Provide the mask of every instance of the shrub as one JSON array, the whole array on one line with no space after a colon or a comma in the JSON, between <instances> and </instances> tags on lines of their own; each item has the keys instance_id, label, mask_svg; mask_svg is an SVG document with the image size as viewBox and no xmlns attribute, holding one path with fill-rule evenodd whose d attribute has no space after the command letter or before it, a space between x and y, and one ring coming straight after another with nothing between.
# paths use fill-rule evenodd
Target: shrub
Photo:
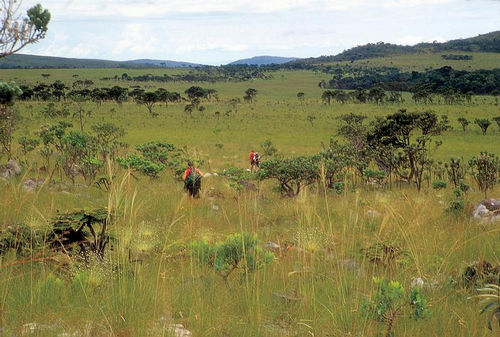
<instances>
[{"instance_id":1,"label":"shrub","mask_svg":"<svg viewBox=\"0 0 500 337\"><path fill-rule=\"evenodd\" d=\"M447 182L442 180L435 180L432 185L435 190L443 189L447 187Z\"/></svg>"},{"instance_id":2,"label":"shrub","mask_svg":"<svg viewBox=\"0 0 500 337\"><path fill-rule=\"evenodd\" d=\"M205 240L201 241L196 241L191 244L191 249L194 256L199 260L201 264L205 265L214 269L214 271L226 281L231 273L241 266L251 273L274 261L274 254L269 252L263 252L257 245L258 241L256 236L245 233L241 234L228 235L224 241L213 244Z\"/></svg>"},{"instance_id":3,"label":"shrub","mask_svg":"<svg viewBox=\"0 0 500 337\"><path fill-rule=\"evenodd\" d=\"M425 318L428 314L426 306L426 300L418 288L412 288L409 294L405 292L404 288L399 282L386 280L378 278L374 278L374 282L377 288L372 298L364 303L364 310L371 317L385 323L387 327L385 335L387 337L393 336L392 331L397 318L405 311L408 311L409 316L417 320Z\"/></svg>"}]
</instances>

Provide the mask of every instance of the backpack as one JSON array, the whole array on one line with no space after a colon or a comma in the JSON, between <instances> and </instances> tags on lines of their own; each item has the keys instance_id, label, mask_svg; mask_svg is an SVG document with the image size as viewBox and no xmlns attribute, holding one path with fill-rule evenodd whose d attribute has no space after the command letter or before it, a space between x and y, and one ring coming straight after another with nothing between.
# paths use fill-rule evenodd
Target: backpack
<instances>
[{"instance_id":1,"label":"backpack","mask_svg":"<svg viewBox=\"0 0 500 337\"><path fill-rule=\"evenodd\" d=\"M192 169L191 169L184 182L184 188L187 189L200 189L201 185L201 176L195 168L194 168Z\"/></svg>"}]
</instances>

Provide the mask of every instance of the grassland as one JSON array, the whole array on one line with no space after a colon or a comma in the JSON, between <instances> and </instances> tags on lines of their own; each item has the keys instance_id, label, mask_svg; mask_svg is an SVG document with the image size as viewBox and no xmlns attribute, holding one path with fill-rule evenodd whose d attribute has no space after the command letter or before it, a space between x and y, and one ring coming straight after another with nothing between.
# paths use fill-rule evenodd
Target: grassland
<instances>
[{"instance_id":1,"label":"grassland","mask_svg":"<svg viewBox=\"0 0 500 337\"><path fill-rule=\"evenodd\" d=\"M458 216L446 212L447 205L454 198L452 188L436 191L426 184L420 194L410 187L387 189L359 186L339 194L308 188L296 199L282 198L273 190L273 182L255 182L259 191L235 191L222 176L205 178L200 204L188 206L181 184L168 172L156 179L131 176L124 170L111 165L109 174L115 182L109 193L94 187L85 187L80 180L74 185L56 178L53 184L46 184L35 193L23 192L22 182L37 173L27 168L21 177L0 183L0 230L17 223L25 223L34 230L49 226L51 218L59 211L107 206L120 208L121 214L109 229L117 239L105 259L83 267L62 253L37 262L38 254L21 260L9 254L0 260L0 335L30 335L28 323L37 323L31 335L52 336L64 333L87 336L175 336L173 332L161 328L165 322L181 323L195 336L382 336L386 325L368 318L362 304L375 290L372 279L376 276L399 281L408 289L413 278L422 277L427 285L422 290L429 304L429 317L420 322L401 316L395 326L394 336L493 336L486 326L486 317L480 316L477 302L467 298L476 292L461 283L461 272L468 263L482 259L498 264L500 260L500 228L498 224L479 224L468 217L472 208L483 196L476 188L466 195L466 211ZM284 155L318 152L336 131L339 115L352 112L367 115L369 120L405 108L411 111L430 109L449 117L454 128L441 136L443 144L433 156L443 161L454 155L467 159L483 150L499 153L500 133L494 124L484 137L474 124L464 133L455 119L500 116L500 108L491 97L476 96L468 105L413 105L407 93L405 103L396 105L350 104L323 105L317 83L328 76L319 72L274 72L273 79L234 83L196 83L202 87L217 89L220 101L203 103L205 111L186 115L183 104L158 105L154 108L160 117L150 118L145 107L128 101L122 105L85 103L84 109L91 112L84 125L86 131L96 122L109 121L124 128L127 133L123 140L132 146L151 140L166 140L189 148L205 161L202 171L219 172L230 166L247 167L247 152L269 138ZM212 270L202 265L190 254L189 245L194 240L221 241L230 233L256 233L262 245L269 241L279 244L274 263L254 273L240 269L225 282ZM0 79L32 83L59 79L69 84L77 79L90 79L100 86L144 84L99 79L116 75L162 74L173 70L70 69L66 70L1 70ZM40 115L47 102L19 102L15 104L22 117L15 135L34 134L42 125L56 122ZM360 250L378 242L384 242L403 248L406 257L389 269L369 262ZM258 90L256 103L231 106L228 99L241 96L249 86ZM175 82L161 87L183 93L193 83ZM57 103L67 104L72 113L77 110L76 103ZM298 102L296 92L304 92L306 99ZM499 185L489 195L500 196ZM368 210L376 210L380 216L369 216ZM151 82L147 86L153 90L160 84ZM36 154L31 154L31 162L39 160ZM50 78L43 78L40 73L51 73ZM316 117L311 124L307 116Z\"/></svg>"}]
</instances>

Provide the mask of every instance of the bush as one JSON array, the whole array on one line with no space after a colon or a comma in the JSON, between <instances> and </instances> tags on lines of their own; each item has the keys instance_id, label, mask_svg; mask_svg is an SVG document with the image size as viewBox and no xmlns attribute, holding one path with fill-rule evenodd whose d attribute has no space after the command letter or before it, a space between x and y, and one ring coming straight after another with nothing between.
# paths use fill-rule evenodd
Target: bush
<instances>
[{"instance_id":1,"label":"bush","mask_svg":"<svg viewBox=\"0 0 500 337\"><path fill-rule=\"evenodd\" d=\"M201 264L205 265L214 269L216 273L226 281L231 273L242 265L248 272L253 272L274 261L274 254L269 252L263 252L257 245L258 241L256 236L251 235L247 233L228 235L224 241L213 244L206 241L196 241L191 244L191 249L194 256L199 260Z\"/></svg>"},{"instance_id":2,"label":"bush","mask_svg":"<svg viewBox=\"0 0 500 337\"><path fill-rule=\"evenodd\" d=\"M159 173L165 169L165 165L155 163L149 160L139 156L136 154L132 154L125 158L117 158L117 161L122 167L131 169L138 172L142 173L155 179L159 174Z\"/></svg>"},{"instance_id":3,"label":"bush","mask_svg":"<svg viewBox=\"0 0 500 337\"><path fill-rule=\"evenodd\" d=\"M435 190L443 189L447 187L447 182L442 180L435 180L432 185Z\"/></svg>"}]
</instances>

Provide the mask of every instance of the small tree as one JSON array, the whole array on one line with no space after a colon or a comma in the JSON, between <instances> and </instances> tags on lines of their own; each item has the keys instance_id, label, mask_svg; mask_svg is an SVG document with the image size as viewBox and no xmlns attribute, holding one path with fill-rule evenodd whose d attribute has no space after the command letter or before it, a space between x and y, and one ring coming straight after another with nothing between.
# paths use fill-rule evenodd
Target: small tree
<instances>
[{"instance_id":1,"label":"small tree","mask_svg":"<svg viewBox=\"0 0 500 337\"><path fill-rule=\"evenodd\" d=\"M243 98L245 102L252 103L254 100L257 94L257 90L253 88L248 88L245 92L245 94Z\"/></svg>"},{"instance_id":2,"label":"small tree","mask_svg":"<svg viewBox=\"0 0 500 337\"><path fill-rule=\"evenodd\" d=\"M492 119L496 122L500 132L500 116L497 116Z\"/></svg>"},{"instance_id":3,"label":"small tree","mask_svg":"<svg viewBox=\"0 0 500 337\"><path fill-rule=\"evenodd\" d=\"M484 135L486 135L487 130L491 124L491 121L487 119L482 119L476 118L474 122L476 124L481 128L483 136Z\"/></svg>"},{"instance_id":4,"label":"small tree","mask_svg":"<svg viewBox=\"0 0 500 337\"><path fill-rule=\"evenodd\" d=\"M464 132L465 132L467 127L470 123L467 119L463 117L460 117L457 119L458 121L461 125Z\"/></svg>"},{"instance_id":5,"label":"small tree","mask_svg":"<svg viewBox=\"0 0 500 337\"><path fill-rule=\"evenodd\" d=\"M119 144L118 139L125 136L125 130L111 123L97 123L99 124L92 125L91 128L94 132L97 140L98 150L104 160L108 155L111 159L115 157L118 147L123 144Z\"/></svg>"},{"instance_id":6,"label":"small tree","mask_svg":"<svg viewBox=\"0 0 500 337\"><path fill-rule=\"evenodd\" d=\"M392 331L396 322L397 318L401 316L405 311L409 312L409 316L417 320L425 318L428 313L426 307L426 301L422 294L418 288L412 288L409 293L405 293L405 289L399 282L393 281L389 281L378 278L374 278L376 289L375 293L372 298L364 303L364 309L370 316L386 324L386 330L385 337L389 337L393 336Z\"/></svg>"},{"instance_id":7,"label":"small tree","mask_svg":"<svg viewBox=\"0 0 500 337\"><path fill-rule=\"evenodd\" d=\"M237 268L242 268L247 272L253 272L263 267L267 264L272 263L274 259L274 254L270 252L264 252L257 245L258 241L257 237L244 232L241 234L228 235L224 241L213 244L206 241L196 241L191 244L192 253L202 264L214 269L217 274L222 277L226 283L228 278Z\"/></svg>"},{"instance_id":8,"label":"small tree","mask_svg":"<svg viewBox=\"0 0 500 337\"><path fill-rule=\"evenodd\" d=\"M40 144L40 140L36 138L32 138L28 136L22 136L18 138L18 143L20 144L23 154L25 163L26 161L27 163L27 154L32 151Z\"/></svg>"},{"instance_id":9,"label":"small tree","mask_svg":"<svg viewBox=\"0 0 500 337\"><path fill-rule=\"evenodd\" d=\"M27 10L26 17L22 17L17 14L19 7L18 0L3 0L0 4L0 19L1 23L0 34L0 58L10 55L17 52L29 44L35 43L44 38L48 29L48 24L50 20L51 16L48 10L43 10L42 6L38 4Z\"/></svg>"},{"instance_id":10,"label":"small tree","mask_svg":"<svg viewBox=\"0 0 500 337\"><path fill-rule=\"evenodd\" d=\"M455 188L463 185L463 181L465 177L465 168L463 163L462 162L461 158L450 158L449 162L445 164L445 168L447 172L449 180L452 182Z\"/></svg>"},{"instance_id":11,"label":"small tree","mask_svg":"<svg viewBox=\"0 0 500 337\"><path fill-rule=\"evenodd\" d=\"M135 101L139 104L146 106L150 115L153 117L157 117L159 113L153 112L153 108L155 104L161 101L161 100L155 92L145 92L135 97Z\"/></svg>"},{"instance_id":12,"label":"small tree","mask_svg":"<svg viewBox=\"0 0 500 337\"><path fill-rule=\"evenodd\" d=\"M264 156L270 157L276 155L278 152L278 150L274 145L271 140L267 139L262 143L260 145L262 151L261 155Z\"/></svg>"},{"instance_id":13,"label":"small tree","mask_svg":"<svg viewBox=\"0 0 500 337\"><path fill-rule=\"evenodd\" d=\"M305 93L303 92L298 92L297 95L297 99L301 102L303 102L305 98Z\"/></svg>"},{"instance_id":14,"label":"small tree","mask_svg":"<svg viewBox=\"0 0 500 337\"><path fill-rule=\"evenodd\" d=\"M474 157L469 161L469 165L471 169L471 174L476 182L479 188L484 194L486 199L487 190L492 189L495 184L497 180L497 176L500 169L500 162L499 158L495 155L491 153L485 152L481 152L479 157Z\"/></svg>"},{"instance_id":15,"label":"small tree","mask_svg":"<svg viewBox=\"0 0 500 337\"><path fill-rule=\"evenodd\" d=\"M257 172L257 176L259 180L274 179L278 180L281 193L289 197L294 197L298 195L304 186L306 186L316 181L320 178L320 172L319 165L321 158L318 154L311 156L301 156L288 159L282 159L276 158L263 162Z\"/></svg>"}]
</instances>

